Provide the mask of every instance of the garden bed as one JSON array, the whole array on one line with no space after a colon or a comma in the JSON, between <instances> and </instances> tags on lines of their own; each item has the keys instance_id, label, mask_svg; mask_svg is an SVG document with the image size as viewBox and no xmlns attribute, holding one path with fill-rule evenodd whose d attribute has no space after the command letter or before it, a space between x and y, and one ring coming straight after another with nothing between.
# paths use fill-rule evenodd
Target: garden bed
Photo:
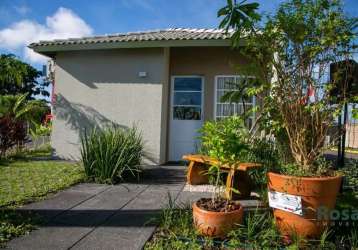
<instances>
[{"instance_id":1,"label":"garden bed","mask_svg":"<svg viewBox=\"0 0 358 250\"><path fill-rule=\"evenodd\" d=\"M283 237L279 233L276 228L271 210L246 212L244 218L244 223L230 232L227 238L223 240L207 238L200 236L194 229L192 217L192 210L189 203L187 207L175 207L173 206L163 210L158 223L160 225L150 241L146 244L145 249L204 249L208 250L225 249L281 249L289 246L292 249L298 249L299 247L337 249L352 249L358 247L358 221L351 220L345 221L335 221L330 230L317 240L308 240ZM337 210L341 211L344 209L353 209L357 207L358 203L357 193L349 192L339 198Z\"/></svg>"}]
</instances>

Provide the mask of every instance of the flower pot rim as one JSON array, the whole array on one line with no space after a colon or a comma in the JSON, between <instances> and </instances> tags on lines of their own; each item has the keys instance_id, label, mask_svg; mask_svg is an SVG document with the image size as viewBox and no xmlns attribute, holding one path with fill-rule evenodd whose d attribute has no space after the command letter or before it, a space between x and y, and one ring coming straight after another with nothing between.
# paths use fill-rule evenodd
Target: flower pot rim
<instances>
[{"instance_id":1,"label":"flower pot rim","mask_svg":"<svg viewBox=\"0 0 358 250\"><path fill-rule=\"evenodd\" d=\"M311 181L324 181L336 179L343 178L343 175L337 174L339 175L333 176L320 176L306 177L302 177L291 175L280 174L278 173L273 172L269 172L267 173L268 177L272 176L279 177L286 179L297 179Z\"/></svg>"},{"instance_id":2,"label":"flower pot rim","mask_svg":"<svg viewBox=\"0 0 358 250\"><path fill-rule=\"evenodd\" d=\"M234 214L242 211L243 209L243 208L242 204L238 202L238 203L240 206L240 208L229 212L224 212L210 211L203 209L197 206L197 201L196 201L194 202L193 203L192 208L195 209L199 210L203 213L208 214L223 215Z\"/></svg>"}]
</instances>

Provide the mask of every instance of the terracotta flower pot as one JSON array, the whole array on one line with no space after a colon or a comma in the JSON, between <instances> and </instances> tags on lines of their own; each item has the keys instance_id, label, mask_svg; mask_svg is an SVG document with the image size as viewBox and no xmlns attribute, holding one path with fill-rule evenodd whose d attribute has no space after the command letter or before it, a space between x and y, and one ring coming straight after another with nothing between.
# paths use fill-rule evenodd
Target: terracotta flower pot
<instances>
[{"instance_id":1,"label":"terracotta flower pot","mask_svg":"<svg viewBox=\"0 0 358 250\"><path fill-rule=\"evenodd\" d=\"M274 215L277 227L283 235L289 235L296 234L299 236L307 238L318 238L329 225L329 218L324 217L319 218L318 213L318 209L324 208L328 211L334 209L337 195L339 191L342 180L342 176L328 177L299 177L289 176L272 173L268 173L268 186L269 190L295 195L301 197L303 216L277 209L274 209Z\"/></svg>"},{"instance_id":2,"label":"terracotta flower pot","mask_svg":"<svg viewBox=\"0 0 358 250\"><path fill-rule=\"evenodd\" d=\"M243 219L243 208L241 205L239 209L229 212L216 212L204 210L197 206L196 201L193 205L193 216L194 224L197 229L199 233L205 236L222 238L237 225L242 223Z\"/></svg>"}]
</instances>

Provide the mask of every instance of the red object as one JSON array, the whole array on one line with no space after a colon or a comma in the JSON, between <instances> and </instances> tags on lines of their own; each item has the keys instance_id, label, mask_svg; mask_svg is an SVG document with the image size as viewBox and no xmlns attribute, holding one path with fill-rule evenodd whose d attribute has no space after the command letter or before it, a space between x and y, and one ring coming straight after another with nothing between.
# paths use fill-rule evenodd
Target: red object
<instances>
[{"instance_id":1,"label":"red object","mask_svg":"<svg viewBox=\"0 0 358 250\"><path fill-rule=\"evenodd\" d=\"M54 116L51 114L47 114L45 118L45 124L46 124L51 121L53 120Z\"/></svg>"}]
</instances>

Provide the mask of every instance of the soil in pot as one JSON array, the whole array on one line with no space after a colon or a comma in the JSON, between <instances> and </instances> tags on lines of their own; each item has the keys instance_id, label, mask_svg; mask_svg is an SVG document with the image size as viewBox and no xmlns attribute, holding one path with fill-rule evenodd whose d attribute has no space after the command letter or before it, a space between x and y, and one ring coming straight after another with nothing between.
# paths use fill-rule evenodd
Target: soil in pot
<instances>
[{"instance_id":1,"label":"soil in pot","mask_svg":"<svg viewBox=\"0 0 358 250\"><path fill-rule=\"evenodd\" d=\"M235 201L230 201L223 199L216 199L213 204L212 199L208 198L202 198L193 204L193 214L194 224L197 229L199 233L205 236L222 238L226 236L226 234L243 221L243 207L239 202Z\"/></svg>"},{"instance_id":2,"label":"soil in pot","mask_svg":"<svg viewBox=\"0 0 358 250\"><path fill-rule=\"evenodd\" d=\"M342 180L342 176L324 177L299 177L289 176L272 173L268 173L268 186L269 190L285 193L292 195L300 196L301 198L303 215L294 214L294 213L278 209L274 209L274 215L277 227L283 235L297 235L306 238L316 238L320 237L330 224L328 217L320 218L318 213L320 209L324 208L326 212L334 209L337 197Z\"/></svg>"}]
</instances>

